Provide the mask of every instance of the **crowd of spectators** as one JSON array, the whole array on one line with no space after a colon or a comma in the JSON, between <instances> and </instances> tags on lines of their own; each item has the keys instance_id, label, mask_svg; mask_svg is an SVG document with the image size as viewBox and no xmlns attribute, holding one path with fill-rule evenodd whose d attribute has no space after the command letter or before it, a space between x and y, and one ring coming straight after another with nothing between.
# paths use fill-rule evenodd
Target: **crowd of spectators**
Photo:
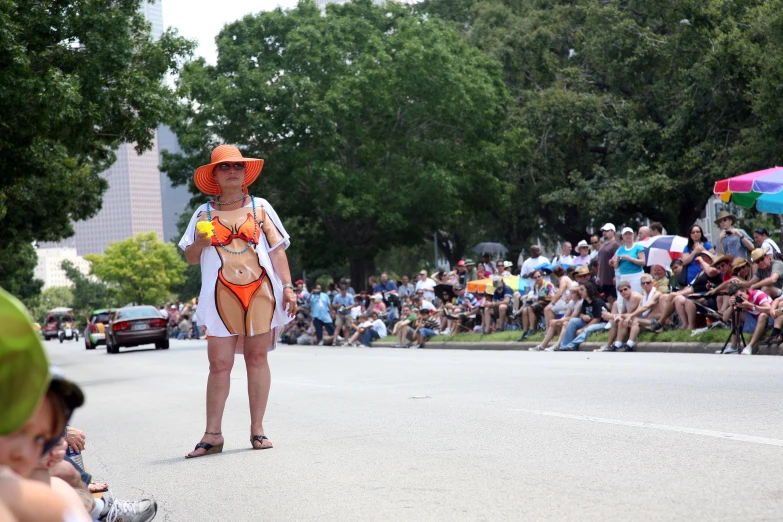
<instances>
[{"instance_id":1,"label":"crowd of spectators","mask_svg":"<svg viewBox=\"0 0 783 522\"><path fill-rule=\"evenodd\" d=\"M699 225L691 226L682 256L665 265L648 265L644 242L663 234L664 228L659 222L635 230L624 226L617 235L617 228L610 222L575 245L564 241L551 260L543 255L539 245L532 245L515 263L486 254L477 262L471 259L460 260L453 271L420 272L413 281L406 275L393 282L386 273L369 277L367 287L356 293L349 278L330 284L325 292L319 284L310 292L302 280L295 282L300 308L296 320L283 330L283 342L302 344L371 345L373 341L392 335L397 346L420 347L436 335L520 330L520 342L543 330L545 340L530 350L574 350L594 332L608 331L609 340L601 351L632 351L641 331L659 332L675 328L694 329L710 324L730 323L733 311L738 309L744 330L754 335L744 353L752 353L759 343L783 343L783 262L778 246L763 227L754 231L753 237L737 226L737 217L724 210L716 222L722 231L713 245ZM491 278L485 292L467 292L468 282ZM737 353L741 349L735 340L727 349L727 353ZM762 340L768 326L773 333Z\"/></svg>"},{"instance_id":2,"label":"crowd of spectators","mask_svg":"<svg viewBox=\"0 0 783 522\"><path fill-rule=\"evenodd\" d=\"M0 289L0 313L5 327L0 337L0 462L0 521L23 522L148 522L157 514L157 503L153 500L126 501L118 499L109 491L107 484L94 482L85 470L83 453L87 448L85 432L69 424L73 411L84 404L84 394L78 385L66 379L57 368L50 368L41 342L20 302Z\"/></svg>"}]
</instances>

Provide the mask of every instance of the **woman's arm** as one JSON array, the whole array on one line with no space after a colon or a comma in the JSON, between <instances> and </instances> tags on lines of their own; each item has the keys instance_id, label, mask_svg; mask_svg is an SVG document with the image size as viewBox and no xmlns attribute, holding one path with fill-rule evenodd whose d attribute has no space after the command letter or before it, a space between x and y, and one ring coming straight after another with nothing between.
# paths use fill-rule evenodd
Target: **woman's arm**
<instances>
[{"instance_id":1,"label":"woman's arm","mask_svg":"<svg viewBox=\"0 0 783 522\"><path fill-rule=\"evenodd\" d=\"M269 253L270 259L276 274L283 285L291 285L291 280L289 264L285 253L285 249L277 247ZM290 317L294 317L297 311L296 296L292 287L288 286L283 289L283 308Z\"/></svg>"},{"instance_id":2,"label":"woman's arm","mask_svg":"<svg viewBox=\"0 0 783 522\"><path fill-rule=\"evenodd\" d=\"M211 246L211 239L207 238L206 232L196 231L196 240L184 250L184 255L186 262L190 265L195 265L200 263L200 257L204 248Z\"/></svg>"}]
</instances>

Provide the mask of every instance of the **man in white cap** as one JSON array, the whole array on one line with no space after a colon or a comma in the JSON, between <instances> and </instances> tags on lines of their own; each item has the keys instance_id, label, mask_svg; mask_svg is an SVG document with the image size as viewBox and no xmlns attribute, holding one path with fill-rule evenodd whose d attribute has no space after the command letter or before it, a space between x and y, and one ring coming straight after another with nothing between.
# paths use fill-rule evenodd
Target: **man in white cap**
<instances>
[{"instance_id":1,"label":"man in white cap","mask_svg":"<svg viewBox=\"0 0 783 522\"><path fill-rule=\"evenodd\" d=\"M598 276L599 292L603 295L605 300L611 304L616 300L617 294L615 284L615 271L611 261L621 244L616 241L616 227L611 223L606 223L601 229L604 239L604 243L598 252L597 257L599 261L598 268Z\"/></svg>"},{"instance_id":2,"label":"man in white cap","mask_svg":"<svg viewBox=\"0 0 783 522\"><path fill-rule=\"evenodd\" d=\"M587 266L591 259L590 251L590 247L586 240L581 240L577 245L577 251L579 255L573 259L573 264L579 266Z\"/></svg>"}]
</instances>

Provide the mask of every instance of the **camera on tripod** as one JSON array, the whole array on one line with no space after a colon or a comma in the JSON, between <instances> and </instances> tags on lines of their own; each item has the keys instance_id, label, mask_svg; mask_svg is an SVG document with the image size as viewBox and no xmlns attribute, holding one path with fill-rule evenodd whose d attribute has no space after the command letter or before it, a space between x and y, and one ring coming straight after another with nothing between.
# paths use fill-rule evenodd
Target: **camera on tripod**
<instances>
[{"instance_id":1,"label":"camera on tripod","mask_svg":"<svg viewBox=\"0 0 783 522\"><path fill-rule=\"evenodd\" d=\"M741 295L736 295L735 298L735 303L737 304L741 304L745 301L744 300Z\"/></svg>"}]
</instances>

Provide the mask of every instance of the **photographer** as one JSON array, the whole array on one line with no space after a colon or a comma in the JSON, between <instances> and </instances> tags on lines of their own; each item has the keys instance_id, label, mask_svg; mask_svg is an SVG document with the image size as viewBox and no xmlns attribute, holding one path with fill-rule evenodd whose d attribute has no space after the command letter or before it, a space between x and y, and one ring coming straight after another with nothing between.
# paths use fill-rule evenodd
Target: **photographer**
<instances>
[{"instance_id":1,"label":"photographer","mask_svg":"<svg viewBox=\"0 0 783 522\"><path fill-rule=\"evenodd\" d=\"M766 294L759 290L743 290L736 286L731 286L728 290L730 307L723 314L723 321L728 322L734 314L734 319L743 324L742 333L752 333L752 338L742 352L743 356L753 354L754 348L767 328L769 319L772 314L772 299ZM731 344L723 353L727 354L738 353L737 336L733 333L731 339Z\"/></svg>"},{"instance_id":2,"label":"photographer","mask_svg":"<svg viewBox=\"0 0 783 522\"><path fill-rule=\"evenodd\" d=\"M715 222L721 229L718 245L718 254L724 254L731 255L735 259L740 257L746 259L750 259L750 253L754 248L753 242L749 235L742 229L734 228L737 223L737 217L726 210L720 212Z\"/></svg>"}]
</instances>

